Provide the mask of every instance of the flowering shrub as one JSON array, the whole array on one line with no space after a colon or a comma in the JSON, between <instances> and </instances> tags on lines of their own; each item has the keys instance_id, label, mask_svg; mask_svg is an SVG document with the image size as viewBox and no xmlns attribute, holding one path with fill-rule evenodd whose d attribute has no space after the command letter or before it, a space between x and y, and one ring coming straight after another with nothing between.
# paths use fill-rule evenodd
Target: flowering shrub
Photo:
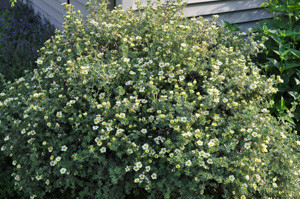
<instances>
[{"instance_id":1,"label":"flowering shrub","mask_svg":"<svg viewBox=\"0 0 300 199\"><path fill-rule=\"evenodd\" d=\"M0 73L3 73L6 80L14 80L15 78L19 78L24 75L24 70L32 70L35 66L35 61L38 57L37 50L43 46L43 42L50 38L51 34L54 34L54 28L48 23L43 24L40 17L35 14L28 4L23 4L19 3L13 8L0 11ZM11 159L0 152L0 171L1 169L0 178L0 198L20 198L21 193L20 193L14 189L14 181L11 175L12 172ZM5 143L1 138L0 143L0 147ZM0 82L0 93L2 92L3 86Z\"/></svg>"},{"instance_id":2,"label":"flowering shrub","mask_svg":"<svg viewBox=\"0 0 300 199\"><path fill-rule=\"evenodd\" d=\"M248 57L258 52L262 43L244 41L217 24L200 18L187 19L182 17L183 3L174 0L165 5L158 3L154 6L149 5L141 11L122 11L119 7L110 12L106 9L107 1L102 1L98 4L88 1L90 13L85 22L80 13L74 11L72 6L65 5L67 13L65 17L64 32L57 31L55 37L45 43L45 47L41 49L41 56L37 59L38 69L13 83L7 83L5 92L0 94L0 131L5 143L0 150L12 156L15 169L14 176L17 186L32 197L45 198L55 190L73 193L72 197L115 198L135 197L160 198L210 198L214 197L235 198L280 198L297 197L298 166L296 162L296 142L288 124L280 123L266 110L271 105L270 96L277 91L274 85L282 80L275 77L267 78L259 74L259 70Z\"/></svg>"}]
</instances>

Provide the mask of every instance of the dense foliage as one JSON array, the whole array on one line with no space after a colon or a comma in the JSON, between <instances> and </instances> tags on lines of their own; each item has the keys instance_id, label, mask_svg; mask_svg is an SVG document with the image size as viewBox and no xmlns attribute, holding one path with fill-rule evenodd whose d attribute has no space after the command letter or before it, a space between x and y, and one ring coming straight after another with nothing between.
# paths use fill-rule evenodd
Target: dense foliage
<instances>
[{"instance_id":1,"label":"dense foliage","mask_svg":"<svg viewBox=\"0 0 300 199\"><path fill-rule=\"evenodd\" d=\"M0 198L7 199L12 198L18 198L22 195L21 194L18 190L15 189L14 185L14 181L12 176L11 175L13 172L13 168L11 164L12 161L10 157L5 156L0 152L0 194ZM1 139L0 144L3 145L4 143L3 139L2 141Z\"/></svg>"},{"instance_id":2,"label":"dense foliage","mask_svg":"<svg viewBox=\"0 0 300 199\"><path fill-rule=\"evenodd\" d=\"M20 77L24 75L24 70L30 70L32 71L35 66L35 61L38 56L38 50L42 47L44 42L50 38L54 33L54 27L47 22L43 23L41 17L35 14L32 8L28 4L24 4L18 3L13 8L6 10L0 14L0 73L4 74L7 80L13 80ZM0 87L1 90L1 84Z\"/></svg>"},{"instance_id":3,"label":"dense foliage","mask_svg":"<svg viewBox=\"0 0 300 199\"><path fill-rule=\"evenodd\" d=\"M275 74L278 75L285 81L283 83L278 85L279 92L274 95L274 106L270 109L273 114L295 124L295 129L300 133L300 50L300 2L297 0L271 0L271 1L262 5L267 7L268 10L273 13L274 17L273 19L265 20L260 23L260 28L255 30L259 33L258 37L266 37L270 39L265 43L266 47L265 51L260 55L257 61L264 70L268 76Z\"/></svg>"},{"instance_id":4,"label":"dense foliage","mask_svg":"<svg viewBox=\"0 0 300 199\"><path fill-rule=\"evenodd\" d=\"M24 70L32 70L36 66L35 61L38 56L37 50L42 47L44 41L50 38L50 34L54 34L54 28L48 24L43 24L40 17L34 14L33 10L26 4L17 4L13 9L5 10L0 13L0 73L6 74L3 78L8 80L12 80L16 78L20 78L24 74ZM1 152L0 157L0 198L20 198L20 192L14 189L14 181L11 175L13 171L12 162L11 158L4 156ZM0 91L4 88L1 82L0 87ZM0 140L0 145L4 144L4 140Z\"/></svg>"},{"instance_id":5,"label":"dense foliage","mask_svg":"<svg viewBox=\"0 0 300 199\"><path fill-rule=\"evenodd\" d=\"M259 68L251 61L250 56L256 54L263 45L263 41L254 41L249 36L249 42L238 38L244 34L233 34L222 26L217 26L216 21L210 22L201 18L186 19L181 15L184 6L180 0L173 0L166 4L149 5L141 11L122 11L119 7L111 12L106 9L107 2L103 0L98 4L88 0L90 14L85 22L80 13L74 11L72 6L66 5L66 13L63 33L58 30L52 39L46 42L37 61L38 66L33 75L28 74L12 83L5 83L5 90L0 95L0 136L5 143L0 150L12 157L15 168L14 176L17 186L32 197L47 198L56 190L66 193L72 193L70 197L115 198L180 198L184 199L209 198L296 198L299 190L297 142L289 124L274 118L267 109L272 105L271 96L277 92L276 84L282 81L279 76L266 77L260 74Z\"/></svg>"}]
</instances>

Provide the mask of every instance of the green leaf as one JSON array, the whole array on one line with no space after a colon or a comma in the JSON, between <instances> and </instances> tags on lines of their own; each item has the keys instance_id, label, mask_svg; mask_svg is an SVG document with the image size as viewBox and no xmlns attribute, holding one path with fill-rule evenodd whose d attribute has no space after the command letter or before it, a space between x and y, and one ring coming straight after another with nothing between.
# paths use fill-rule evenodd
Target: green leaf
<instances>
[{"instance_id":1,"label":"green leaf","mask_svg":"<svg viewBox=\"0 0 300 199\"><path fill-rule=\"evenodd\" d=\"M264 24L263 27L264 32L267 32L269 30L266 24Z\"/></svg>"},{"instance_id":2,"label":"green leaf","mask_svg":"<svg viewBox=\"0 0 300 199\"><path fill-rule=\"evenodd\" d=\"M292 50L290 49L287 50L282 53L282 56L284 56Z\"/></svg>"},{"instance_id":3,"label":"green leaf","mask_svg":"<svg viewBox=\"0 0 300 199\"><path fill-rule=\"evenodd\" d=\"M280 56L281 54L279 51L275 50L272 51L274 52L278 55Z\"/></svg>"},{"instance_id":4,"label":"green leaf","mask_svg":"<svg viewBox=\"0 0 300 199\"><path fill-rule=\"evenodd\" d=\"M82 49L80 47L78 42L76 45L76 49L77 49L79 53L82 53Z\"/></svg>"},{"instance_id":5,"label":"green leaf","mask_svg":"<svg viewBox=\"0 0 300 199\"><path fill-rule=\"evenodd\" d=\"M292 118L286 115L284 118L284 119L294 125L295 125L295 123Z\"/></svg>"},{"instance_id":6,"label":"green leaf","mask_svg":"<svg viewBox=\"0 0 300 199\"><path fill-rule=\"evenodd\" d=\"M234 31L240 31L240 27L239 29L236 24L231 24L230 22L223 20L222 22L224 23L225 27L227 27L229 30Z\"/></svg>"},{"instance_id":7,"label":"green leaf","mask_svg":"<svg viewBox=\"0 0 300 199\"><path fill-rule=\"evenodd\" d=\"M278 68L282 67L281 63L276 60L276 59L271 58L267 58L267 60L269 60L271 64L273 64L276 68L280 69Z\"/></svg>"},{"instance_id":8,"label":"green leaf","mask_svg":"<svg viewBox=\"0 0 300 199\"><path fill-rule=\"evenodd\" d=\"M291 53L297 57L298 58L300 58L300 51L295 49L290 49Z\"/></svg>"},{"instance_id":9,"label":"green leaf","mask_svg":"<svg viewBox=\"0 0 300 199\"><path fill-rule=\"evenodd\" d=\"M10 0L11 4L11 7L14 7L15 5L16 2L17 4L17 0Z\"/></svg>"},{"instance_id":10,"label":"green leaf","mask_svg":"<svg viewBox=\"0 0 300 199\"><path fill-rule=\"evenodd\" d=\"M299 100L300 98L300 94L298 92L294 91L290 91L288 92L295 100Z\"/></svg>"},{"instance_id":11,"label":"green leaf","mask_svg":"<svg viewBox=\"0 0 300 199\"><path fill-rule=\"evenodd\" d=\"M282 41L280 37L276 36L271 36L271 38L279 44L280 42L281 44L281 40ZM277 31L276 32L277 34Z\"/></svg>"},{"instance_id":12,"label":"green leaf","mask_svg":"<svg viewBox=\"0 0 300 199\"><path fill-rule=\"evenodd\" d=\"M300 39L300 34L296 34L295 37L295 41L299 41Z\"/></svg>"},{"instance_id":13,"label":"green leaf","mask_svg":"<svg viewBox=\"0 0 300 199\"><path fill-rule=\"evenodd\" d=\"M269 3L266 2L262 3L260 7L262 8L263 7L267 7L271 4Z\"/></svg>"},{"instance_id":14,"label":"green leaf","mask_svg":"<svg viewBox=\"0 0 300 199\"><path fill-rule=\"evenodd\" d=\"M291 63L287 63L284 65L286 65L285 69L289 69L294 68L300 66L300 62L296 63L295 62Z\"/></svg>"},{"instance_id":15,"label":"green leaf","mask_svg":"<svg viewBox=\"0 0 300 199\"><path fill-rule=\"evenodd\" d=\"M281 95L281 98L279 102L277 104L276 102L276 107L277 111L281 113L282 115L283 113L283 111L289 110L285 105L285 100Z\"/></svg>"}]
</instances>

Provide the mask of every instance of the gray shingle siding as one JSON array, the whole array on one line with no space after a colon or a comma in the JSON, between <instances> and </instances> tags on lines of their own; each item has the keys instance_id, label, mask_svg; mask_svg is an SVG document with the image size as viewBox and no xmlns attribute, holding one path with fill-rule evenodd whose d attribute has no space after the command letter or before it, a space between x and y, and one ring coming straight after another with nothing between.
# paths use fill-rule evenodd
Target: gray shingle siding
<instances>
[{"instance_id":1,"label":"gray shingle siding","mask_svg":"<svg viewBox=\"0 0 300 199\"><path fill-rule=\"evenodd\" d=\"M272 14L267 12L264 8L260 8L261 4L267 0L184 0L188 3L184 10L184 16L188 17L197 16L202 16L206 18L211 18L211 16L217 14L220 16L219 21L221 24L221 20L225 20L231 23L238 24L240 28L245 30L250 27L256 26L256 22L263 19L272 18ZM47 18L48 18L51 23L60 28L63 22L64 8L61 4L68 1L64 0L31 0L36 11L39 12ZM122 5L123 9L128 9L132 6L136 10L135 4L135 0L111 0L111 5ZM71 4L73 4L76 9L80 9L85 16L87 14L87 10L84 6L88 0L70 0ZM142 5L146 5L148 0L142 0Z\"/></svg>"}]
</instances>

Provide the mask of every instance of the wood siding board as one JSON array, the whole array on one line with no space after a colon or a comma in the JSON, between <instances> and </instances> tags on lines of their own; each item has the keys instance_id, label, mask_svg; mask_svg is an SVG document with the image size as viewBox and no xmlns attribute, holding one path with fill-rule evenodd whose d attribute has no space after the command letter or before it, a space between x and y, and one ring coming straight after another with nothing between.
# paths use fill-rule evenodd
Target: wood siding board
<instances>
[{"instance_id":1,"label":"wood siding board","mask_svg":"<svg viewBox=\"0 0 300 199\"><path fill-rule=\"evenodd\" d=\"M6 9L10 7L10 3L9 0L1 0L0 3L0 9Z\"/></svg>"},{"instance_id":2,"label":"wood siding board","mask_svg":"<svg viewBox=\"0 0 300 199\"><path fill-rule=\"evenodd\" d=\"M84 15L87 15L88 13L88 9L84 6L87 4L87 0L72 0L69 2L75 6L76 5L77 5L77 9L81 10ZM108 8L108 9L112 10L114 7L114 0L107 0L109 1ZM86 10L86 13L84 13L84 10Z\"/></svg>"},{"instance_id":3,"label":"wood siding board","mask_svg":"<svg viewBox=\"0 0 300 199\"><path fill-rule=\"evenodd\" d=\"M195 4L211 3L212 2L216 3L217 2L221 2L225 3L223 2L234 1L240 1L238 0L184 0L182 1L188 4L188 5ZM146 6L147 4L147 0L142 0L142 2L141 6ZM153 3L157 2L157 0L152 0L151 3ZM254 0L242 0L244 1L248 1L248 2L252 1L256 1ZM167 1L168 0L162 0L161 2L163 3ZM134 5L135 3L138 0L134 0Z\"/></svg>"},{"instance_id":4,"label":"wood siding board","mask_svg":"<svg viewBox=\"0 0 300 199\"><path fill-rule=\"evenodd\" d=\"M259 8L261 9L253 9L240 11L236 11L228 13L219 13L219 18L217 21L218 23L222 23L222 20L225 20L231 23L236 24L254 21L270 18L273 18L273 15L263 8ZM208 18L210 19L213 17L209 16L204 16L204 18Z\"/></svg>"},{"instance_id":5,"label":"wood siding board","mask_svg":"<svg viewBox=\"0 0 300 199\"><path fill-rule=\"evenodd\" d=\"M77 2L82 4L84 6L87 4L88 0L70 0L71 5L74 1L78 1ZM115 1L113 0L107 0L112 3ZM61 1L62 0L60 0L60 1ZM65 0L63 0L63 1L64 1Z\"/></svg>"},{"instance_id":6,"label":"wood siding board","mask_svg":"<svg viewBox=\"0 0 300 199\"><path fill-rule=\"evenodd\" d=\"M72 0L70 1L71 5L74 1L76 1L84 5L86 5L86 4L88 0Z\"/></svg>"},{"instance_id":7,"label":"wood siding board","mask_svg":"<svg viewBox=\"0 0 300 199\"><path fill-rule=\"evenodd\" d=\"M217 14L221 13L230 12L241 10L245 10L257 8L260 8L260 5L265 1L263 0L229 0L231 1L212 2L200 4L196 4L188 5L184 8L184 16L186 17L197 16L201 16Z\"/></svg>"},{"instance_id":8,"label":"wood siding board","mask_svg":"<svg viewBox=\"0 0 300 199\"><path fill-rule=\"evenodd\" d=\"M67 0L56 0L59 1L60 4L65 3L67 3Z\"/></svg>"},{"instance_id":9,"label":"wood siding board","mask_svg":"<svg viewBox=\"0 0 300 199\"><path fill-rule=\"evenodd\" d=\"M32 5L36 13L38 13L41 17L46 19L47 20L52 24L57 27L61 27L62 25L62 23L61 22L57 20L46 12L41 8L37 5L35 4L33 5Z\"/></svg>"},{"instance_id":10,"label":"wood siding board","mask_svg":"<svg viewBox=\"0 0 300 199\"><path fill-rule=\"evenodd\" d=\"M183 2L187 2L189 4L196 4L203 3L212 2L225 1L223 0L183 0ZM147 4L147 0L142 0L142 2L141 6L146 6ZM157 2L157 0L152 0L151 3L153 3ZM162 0L162 2L166 2L166 0ZM136 2L136 1L137 0L133 1Z\"/></svg>"},{"instance_id":11,"label":"wood siding board","mask_svg":"<svg viewBox=\"0 0 300 199\"><path fill-rule=\"evenodd\" d=\"M122 0L116 0L116 6L122 5Z\"/></svg>"},{"instance_id":12,"label":"wood siding board","mask_svg":"<svg viewBox=\"0 0 300 199\"><path fill-rule=\"evenodd\" d=\"M37 6L44 12L42 13L46 13L50 16L55 19L59 22L62 23L63 21L63 15L64 11L62 12L57 9L56 9L51 6L48 6L50 5L44 2L46 1L36 0L32 2Z\"/></svg>"},{"instance_id":13,"label":"wood siding board","mask_svg":"<svg viewBox=\"0 0 300 199\"><path fill-rule=\"evenodd\" d=\"M194 4L205 3L212 2L225 1L223 0L186 0L188 1L184 1L187 2L189 4Z\"/></svg>"},{"instance_id":14,"label":"wood siding board","mask_svg":"<svg viewBox=\"0 0 300 199\"><path fill-rule=\"evenodd\" d=\"M50 23L51 22L54 20L60 24L64 23L63 22L63 13L61 13L56 9L52 8L54 7L47 6L49 5L44 3L46 2L38 0L37 1L33 1L34 6L36 6L38 7L40 12L49 19Z\"/></svg>"},{"instance_id":15,"label":"wood siding board","mask_svg":"<svg viewBox=\"0 0 300 199\"><path fill-rule=\"evenodd\" d=\"M131 6L134 10L136 8L135 3L134 5L135 0L122 0L122 9L124 10L128 10Z\"/></svg>"},{"instance_id":16,"label":"wood siding board","mask_svg":"<svg viewBox=\"0 0 300 199\"><path fill-rule=\"evenodd\" d=\"M71 3L74 7L76 11L77 10L80 10L83 15L86 16L88 15L88 11L86 7L85 8L85 4L84 4L78 0L72 0Z\"/></svg>"},{"instance_id":17,"label":"wood siding board","mask_svg":"<svg viewBox=\"0 0 300 199\"><path fill-rule=\"evenodd\" d=\"M33 0L34 3L40 2L44 2L43 3L48 5L49 6L45 7L46 9L50 7L51 7L56 10L60 13L62 14L65 13L65 10L63 5L61 5L61 2L57 0Z\"/></svg>"},{"instance_id":18,"label":"wood siding board","mask_svg":"<svg viewBox=\"0 0 300 199\"><path fill-rule=\"evenodd\" d=\"M257 27L257 22L260 20L271 18L274 16L263 8L260 8L261 4L267 0L185 0L188 4L184 9L184 17L200 16L211 19L213 14L217 14L220 16L217 22L221 24L223 19L231 23L237 24L242 30L246 30L248 28L253 26ZM142 0L142 6L147 6L147 0ZM132 7L135 9L137 7ZM152 1L155 3L155 0Z\"/></svg>"},{"instance_id":19,"label":"wood siding board","mask_svg":"<svg viewBox=\"0 0 300 199\"><path fill-rule=\"evenodd\" d=\"M258 21L253 21L251 22L244 23L240 24L237 24L238 28L240 28L242 31L246 31L247 32L249 28L259 27L258 26Z\"/></svg>"}]
</instances>

